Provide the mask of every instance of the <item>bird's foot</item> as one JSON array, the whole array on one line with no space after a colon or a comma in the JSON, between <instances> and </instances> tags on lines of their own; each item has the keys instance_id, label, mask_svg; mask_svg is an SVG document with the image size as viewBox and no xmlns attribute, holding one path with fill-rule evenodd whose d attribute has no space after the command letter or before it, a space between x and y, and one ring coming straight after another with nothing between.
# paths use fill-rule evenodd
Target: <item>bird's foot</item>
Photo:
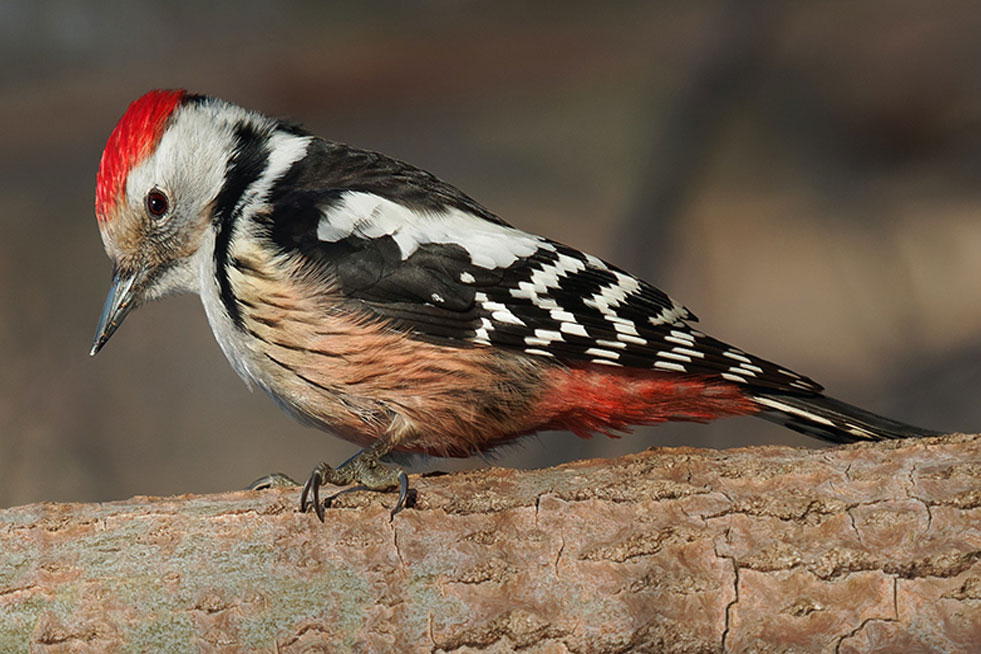
<instances>
[{"instance_id":1,"label":"bird's foot","mask_svg":"<svg viewBox=\"0 0 981 654\"><path fill-rule=\"evenodd\" d=\"M299 483L283 473L276 472L257 479L247 486L245 490L262 490L272 488L283 488L299 486Z\"/></svg>"},{"instance_id":2,"label":"bird's foot","mask_svg":"<svg viewBox=\"0 0 981 654\"><path fill-rule=\"evenodd\" d=\"M320 500L319 488L326 484L337 486L358 485L340 492L347 492L355 490L366 490L385 491L397 486L399 490L398 500L390 515L390 520L404 508L408 491L408 480L405 471L395 465L379 461L379 455L369 450L363 450L336 469L324 462L315 467L303 488L301 495L300 510L304 513L310 503L321 522L325 520L325 503Z\"/></svg>"}]
</instances>

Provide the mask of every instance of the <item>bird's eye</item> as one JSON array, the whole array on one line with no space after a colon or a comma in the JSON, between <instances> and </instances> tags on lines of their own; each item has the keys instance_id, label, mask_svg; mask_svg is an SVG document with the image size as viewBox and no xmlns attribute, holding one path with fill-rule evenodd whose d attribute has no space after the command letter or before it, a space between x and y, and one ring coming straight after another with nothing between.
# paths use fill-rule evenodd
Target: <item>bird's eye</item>
<instances>
[{"instance_id":1,"label":"bird's eye","mask_svg":"<svg viewBox=\"0 0 981 654\"><path fill-rule=\"evenodd\" d=\"M169 202L167 196L159 190L156 189L149 192L146 197L146 208L148 213L155 218L159 218L165 215L169 208Z\"/></svg>"}]
</instances>

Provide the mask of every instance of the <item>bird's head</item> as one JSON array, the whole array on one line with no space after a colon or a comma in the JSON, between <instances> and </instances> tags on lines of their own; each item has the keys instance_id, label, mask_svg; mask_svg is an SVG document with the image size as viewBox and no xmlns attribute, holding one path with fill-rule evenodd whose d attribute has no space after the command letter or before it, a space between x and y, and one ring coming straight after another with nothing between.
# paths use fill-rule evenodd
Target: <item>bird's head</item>
<instances>
[{"instance_id":1,"label":"bird's head","mask_svg":"<svg viewBox=\"0 0 981 654\"><path fill-rule=\"evenodd\" d=\"M93 356L105 344L130 311L144 303L168 294L197 291L200 272L197 255L208 231L215 199L222 187L234 135L228 120L220 120L214 105L220 101L190 95L182 90L153 90L133 102L116 125L107 142L98 171L95 208L103 243L113 265L113 277L92 348Z\"/></svg>"}]
</instances>

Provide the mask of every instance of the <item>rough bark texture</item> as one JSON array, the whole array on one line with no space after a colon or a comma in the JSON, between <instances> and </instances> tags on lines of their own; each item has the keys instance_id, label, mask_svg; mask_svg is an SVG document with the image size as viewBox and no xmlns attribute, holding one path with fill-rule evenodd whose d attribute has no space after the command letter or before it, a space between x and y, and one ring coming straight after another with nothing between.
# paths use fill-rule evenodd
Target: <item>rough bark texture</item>
<instances>
[{"instance_id":1,"label":"rough bark texture","mask_svg":"<svg viewBox=\"0 0 981 654\"><path fill-rule=\"evenodd\" d=\"M585 461L536 472L503 469L412 479L419 501L389 523L390 494L352 493L338 497L325 524L296 511L296 489L88 504L39 504L0 511L0 651L73 652L320 652L628 652L976 652L981 630L981 437L949 436L929 440L810 450L771 447L724 451L662 449L608 461Z\"/></svg>"}]
</instances>

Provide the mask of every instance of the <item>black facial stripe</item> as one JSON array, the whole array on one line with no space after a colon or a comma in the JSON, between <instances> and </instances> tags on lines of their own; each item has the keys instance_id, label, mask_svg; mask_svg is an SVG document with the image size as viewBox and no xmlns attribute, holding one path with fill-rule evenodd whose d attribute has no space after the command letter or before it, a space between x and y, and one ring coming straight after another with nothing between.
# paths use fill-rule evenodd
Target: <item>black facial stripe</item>
<instances>
[{"instance_id":1,"label":"black facial stripe","mask_svg":"<svg viewBox=\"0 0 981 654\"><path fill-rule=\"evenodd\" d=\"M268 151L265 146L266 140L249 124L241 124L236 129L236 146L229 160L224 184L216 199L213 219L218 228L215 245L215 255L216 273L220 297L228 314L236 326L242 327L241 312L231 287L227 269L229 249L235 223L239 216L236 208L248 188L260 178L268 163Z\"/></svg>"}]
</instances>

